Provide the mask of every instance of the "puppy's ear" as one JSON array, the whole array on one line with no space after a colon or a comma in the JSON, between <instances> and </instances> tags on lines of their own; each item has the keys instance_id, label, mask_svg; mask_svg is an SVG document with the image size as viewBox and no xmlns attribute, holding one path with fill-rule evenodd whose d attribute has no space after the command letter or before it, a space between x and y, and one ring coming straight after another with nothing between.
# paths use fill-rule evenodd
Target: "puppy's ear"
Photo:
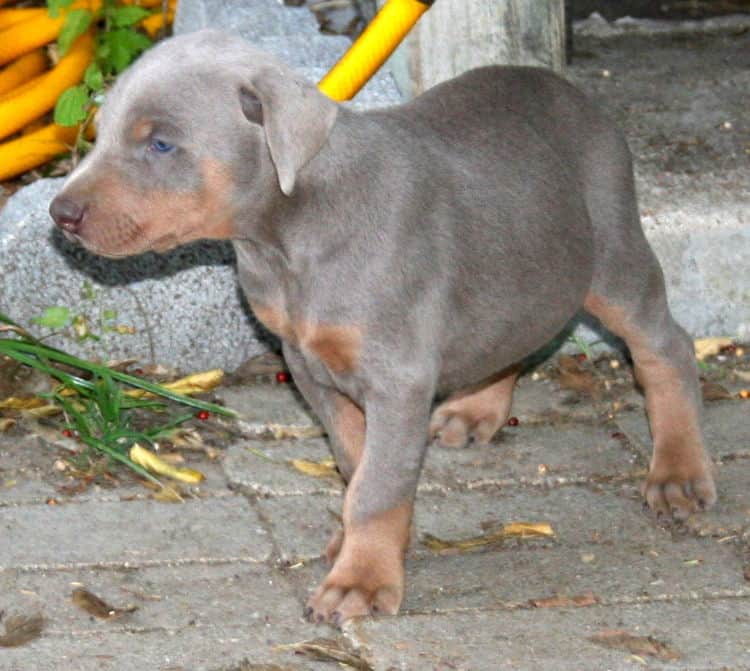
<instances>
[{"instance_id":1,"label":"puppy's ear","mask_svg":"<svg viewBox=\"0 0 750 671\"><path fill-rule=\"evenodd\" d=\"M275 166L281 191L288 196L292 194L297 174L320 150L325 143L335 122L338 111L338 105L312 85L293 73L272 68L267 68L253 76L251 80L240 88L240 99L243 112L249 121L263 126L269 151Z\"/></svg>"}]
</instances>

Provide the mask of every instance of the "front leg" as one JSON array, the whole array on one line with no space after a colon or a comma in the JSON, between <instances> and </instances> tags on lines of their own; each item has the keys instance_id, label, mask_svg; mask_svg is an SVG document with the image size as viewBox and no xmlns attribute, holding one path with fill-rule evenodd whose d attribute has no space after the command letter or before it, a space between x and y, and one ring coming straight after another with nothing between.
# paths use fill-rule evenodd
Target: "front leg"
<instances>
[{"instance_id":1,"label":"front leg","mask_svg":"<svg viewBox=\"0 0 750 671\"><path fill-rule=\"evenodd\" d=\"M343 513L344 537L341 549L329 574L308 602L307 615L315 621L339 625L351 618L377 613L394 614L398 612L404 593L404 559L409 540L414 497L426 448L430 406L434 390L432 384L415 384L405 389L395 381L388 387L389 393L382 391L370 395L364 403L367 420L365 445L361 460L347 489Z\"/></svg>"}]
</instances>

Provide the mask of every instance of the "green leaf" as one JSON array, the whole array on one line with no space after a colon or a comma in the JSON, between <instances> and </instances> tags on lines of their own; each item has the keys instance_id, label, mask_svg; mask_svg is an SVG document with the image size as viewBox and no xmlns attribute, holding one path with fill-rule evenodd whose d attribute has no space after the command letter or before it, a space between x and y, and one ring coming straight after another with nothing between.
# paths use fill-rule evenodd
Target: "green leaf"
<instances>
[{"instance_id":1,"label":"green leaf","mask_svg":"<svg viewBox=\"0 0 750 671\"><path fill-rule=\"evenodd\" d=\"M69 6L72 4L73 0L47 0L48 13L52 18L56 18L59 16L60 10Z\"/></svg>"},{"instance_id":2,"label":"green leaf","mask_svg":"<svg viewBox=\"0 0 750 671\"><path fill-rule=\"evenodd\" d=\"M75 126L84 120L87 115L87 107L89 103L89 89L84 83L68 88L59 97L54 110L54 120L56 124L63 126Z\"/></svg>"},{"instance_id":3,"label":"green leaf","mask_svg":"<svg viewBox=\"0 0 750 671\"><path fill-rule=\"evenodd\" d=\"M84 83L94 92L102 90L104 87L104 77L102 71L96 63L91 63L87 68L84 74Z\"/></svg>"},{"instance_id":4,"label":"green leaf","mask_svg":"<svg viewBox=\"0 0 750 671\"><path fill-rule=\"evenodd\" d=\"M111 71L118 74L124 70L135 58L139 54L151 45L151 40L142 34L126 28L122 28L107 32L102 35L103 44L107 47L105 61Z\"/></svg>"},{"instance_id":5,"label":"green leaf","mask_svg":"<svg viewBox=\"0 0 750 671\"><path fill-rule=\"evenodd\" d=\"M41 315L32 319L32 322L48 328L57 329L63 328L69 325L71 321L71 315L68 307L53 306L45 309Z\"/></svg>"},{"instance_id":6,"label":"green leaf","mask_svg":"<svg viewBox=\"0 0 750 671\"><path fill-rule=\"evenodd\" d=\"M110 17L112 22L116 28L121 28L130 26L150 15L150 12L144 8L133 5L134 6L128 6L118 7L111 11Z\"/></svg>"},{"instance_id":7,"label":"green leaf","mask_svg":"<svg viewBox=\"0 0 750 671\"><path fill-rule=\"evenodd\" d=\"M117 318L117 311L113 310L104 310L102 314L102 319L105 320L109 321L116 320Z\"/></svg>"},{"instance_id":8,"label":"green leaf","mask_svg":"<svg viewBox=\"0 0 750 671\"><path fill-rule=\"evenodd\" d=\"M92 18L92 12L85 9L75 9L68 13L58 38L58 46L60 55L64 55L76 39L84 33L89 28Z\"/></svg>"}]
</instances>

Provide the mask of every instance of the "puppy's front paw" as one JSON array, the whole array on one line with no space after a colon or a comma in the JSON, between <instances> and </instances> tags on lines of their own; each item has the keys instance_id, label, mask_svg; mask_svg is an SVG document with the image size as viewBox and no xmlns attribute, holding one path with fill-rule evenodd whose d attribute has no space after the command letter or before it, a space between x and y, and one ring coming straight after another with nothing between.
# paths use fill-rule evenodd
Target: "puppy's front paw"
<instances>
[{"instance_id":1,"label":"puppy's front paw","mask_svg":"<svg viewBox=\"0 0 750 671\"><path fill-rule=\"evenodd\" d=\"M685 454L685 450L663 450L657 453L642 491L650 509L658 515L684 521L691 513L711 507L717 498L711 464L701 450L694 454Z\"/></svg>"},{"instance_id":2,"label":"puppy's front paw","mask_svg":"<svg viewBox=\"0 0 750 671\"><path fill-rule=\"evenodd\" d=\"M346 540L330 573L308 601L305 614L309 620L319 623L329 623L338 627L348 620L357 617L381 614L395 615L398 611L404 594L404 571L402 559L396 554L385 556L381 554L372 554L348 547Z\"/></svg>"}]
</instances>

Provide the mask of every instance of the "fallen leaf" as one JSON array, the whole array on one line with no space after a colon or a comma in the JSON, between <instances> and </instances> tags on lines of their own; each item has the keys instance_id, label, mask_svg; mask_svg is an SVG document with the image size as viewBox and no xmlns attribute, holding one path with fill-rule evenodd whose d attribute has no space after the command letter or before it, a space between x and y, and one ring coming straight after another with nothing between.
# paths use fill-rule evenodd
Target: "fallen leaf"
<instances>
[{"instance_id":1,"label":"fallen leaf","mask_svg":"<svg viewBox=\"0 0 750 671\"><path fill-rule=\"evenodd\" d=\"M131 460L137 464L158 475L169 477L184 482L193 484L198 483L204 480L205 476L199 471L187 468L179 468L167 463L156 454L136 443L130 448L129 455Z\"/></svg>"},{"instance_id":2,"label":"fallen leaf","mask_svg":"<svg viewBox=\"0 0 750 671\"><path fill-rule=\"evenodd\" d=\"M562 596L558 596L546 598L529 600L529 604L536 608L580 607L584 607L594 605L598 603L598 597L590 593L570 597Z\"/></svg>"},{"instance_id":3,"label":"fallen leaf","mask_svg":"<svg viewBox=\"0 0 750 671\"><path fill-rule=\"evenodd\" d=\"M292 438L297 439L318 437L324 434L322 427L316 425L308 426L293 426L278 424L267 424L267 430L275 440L279 440Z\"/></svg>"},{"instance_id":4,"label":"fallen leaf","mask_svg":"<svg viewBox=\"0 0 750 671\"><path fill-rule=\"evenodd\" d=\"M315 462L301 459L292 459L289 462L295 469L304 474L309 476L322 478L327 477L339 478L340 476L336 468L335 460L328 458L319 462Z\"/></svg>"},{"instance_id":5,"label":"fallen leaf","mask_svg":"<svg viewBox=\"0 0 750 671\"><path fill-rule=\"evenodd\" d=\"M165 436L175 447L191 449L203 449L205 446L202 438L198 431L190 427L178 427Z\"/></svg>"},{"instance_id":6,"label":"fallen leaf","mask_svg":"<svg viewBox=\"0 0 750 671\"><path fill-rule=\"evenodd\" d=\"M85 588L77 588L73 590L71 597L74 604L88 613L98 618L112 620L137 610L137 606L129 605L125 607L119 608L112 607L100 598Z\"/></svg>"},{"instance_id":7,"label":"fallen leaf","mask_svg":"<svg viewBox=\"0 0 750 671\"><path fill-rule=\"evenodd\" d=\"M728 390L721 385L714 382L706 381L701 384L701 389L704 401L712 401L730 399L734 397L729 393Z\"/></svg>"},{"instance_id":8,"label":"fallen leaf","mask_svg":"<svg viewBox=\"0 0 750 671\"><path fill-rule=\"evenodd\" d=\"M708 337L694 340L694 347L696 359L703 362L707 357L716 355L725 347L732 344L732 339L727 337Z\"/></svg>"},{"instance_id":9,"label":"fallen leaf","mask_svg":"<svg viewBox=\"0 0 750 671\"><path fill-rule=\"evenodd\" d=\"M170 391L184 395L189 395L211 391L221 383L225 372L221 369L212 369L212 370L196 373L171 382L160 385ZM142 389L131 389L125 393L133 398L147 398L152 397L155 395Z\"/></svg>"},{"instance_id":10,"label":"fallen leaf","mask_svg":"<svg viewBox=\"0 0 750 671\"><path fill-rule=\"evenodd\" d=\"M290 650L297 654L305 655L314 659L329 661L335 661L361 671L373 671L373 667L363 658L358 653L346 639L316 638L308 641L275 646L275 650Z\"/></svg>"},{"instance_id":11,"label":"fallen leaf","mask_svg":"<svg viewBox=\"0 0 750 671\"><path fill-rule=\"evenodd\" d=\"M36 418L43 418L57 415L62 413L62 408L53 404L44 405L24 410L24 414Z\"/></svg>"},{"instance_id":12,"label":"fallen leaf","mask_svg":"<svg viewBox=\"0 0 750 671\"><path fill-rule=\"evenodd\" d=\"M598 383L591 371L585 370L581 367L579 363L574 357L566 355L561 355L558 361L558 382L561 388L589 395L596 395L598 392Z\"/></svg>"},{"instance_id":13,"label":"fallen leaf","mask_svg":"<svg viewBox=\"0 0 750 671\"><path fill-rule=\"evenodd\" d=\"M500 530L478 536L456 540L442 539L426 532L422 539L422 543L431 551L441 552L449 550L467 551L501 542L509 538L517 537L521 538L542 537L551 537L555 535L553 529L549 523L510 522L504 525Z\"/></svg>"},{"instance_id":14,"label":"fallen leaf","mask_svg":"<svg viewBox=\"0 0 750 671\"><path fill-rule=\"evenodd\" d=\"M184 503L184 498L178 487L176 487L165 485L152 494L153 499L163 503Z\"/></svg>"},{"instance_id":15,"label":"fallen leaf","mask_svg":"<svg viewBox=\"0 0 750 671\"><path fill-rule=\"evenodd\" d=\"M5 634L0 636L0 647L16 647L32 641L40 636L44 626L44 617L39 613L31 616L17 615L19 616L11 616L4 619Z\"/></svg>"},{"instance_id":16,"label":"fallen leaf","mask_svg":"<svg viewBox=\"0 0 750 671\"><path fill-rule=\"evenodd\" d=\"M33 397L24 398L18 397L9 397L1 401L0 402L0 409L25 410L42 407L48 405L48 401L44 399L35 396Z\"/></svg>"},{"instance_id":17,"label":"fallen leaf","mask_svg":"<svg viewBox=\"0 0 750 671\"><path fill-rule=\"evenodd\" d=\"M8 430L14 426L16 422L13 418L0 418L0 433L4 432Z\"/></svg>"},{"instance_id":18,"label":"fallen leaf","mask_svg":"<svg viewBox=\"0 0 750 671\"><path fill-rule=\"evenodd\" d=\"M624 650L634 655L645 655L657 658L662 661L673 661L678 660L683 656L677 650L650 636L635 636L623 630L604 630L590 637L589 640L605 647Z\"/></svg>"}]
</instances>

